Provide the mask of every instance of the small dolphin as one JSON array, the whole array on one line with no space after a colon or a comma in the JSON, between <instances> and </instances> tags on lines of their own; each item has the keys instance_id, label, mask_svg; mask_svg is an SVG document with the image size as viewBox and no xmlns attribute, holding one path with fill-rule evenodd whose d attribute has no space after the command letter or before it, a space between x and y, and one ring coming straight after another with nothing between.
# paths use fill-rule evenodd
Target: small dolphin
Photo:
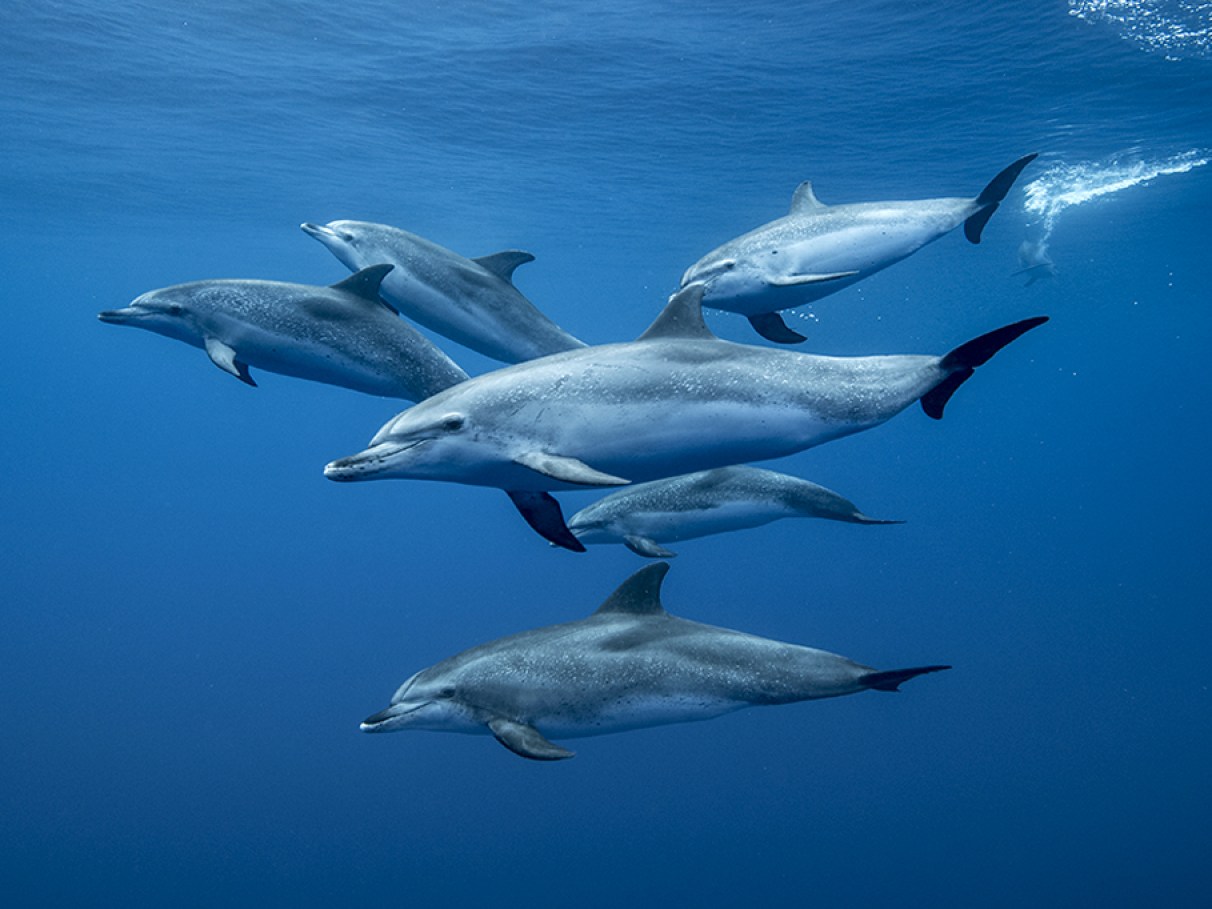
<instances>
[{"instance_id":1,"label":"small dolphin","mask_svg":"<svg viewBox=\"0 0 1212 909\"><path fill-rule=\"evenodd\" d=\"M1044 240L1035 241L1024 239L1020 245L1018 251L1018 257L1021 268L1011 276L1025 275L1029 278L1024 286L1030 286L1038 281L1056 276L1058 271L1048 252L1047 244Z\"/></svg>"},{"instance_id":2,"label":"small dolphin","mask_svg":"<svg viewBox=\"0 0 1212 909\"><path fill-rule=\"evenodd\" d=\"M620 485L712 468L782 457L881 424L920 399L924 412L937 420L955 390L1000 349L1047 318L1027 319L983 335L942 356L829 357L722 341L710 332L701 315L702 285L697 284L676 293L656 321L637 341L599 346L562 353L480 375L403 411L381 428L365 451L327 464L325 475L337 482L394 478L432 479L504 489L533 528L551 542L578 552L585 548L568 529L551 490Z\"/></svg>"},{"instance_id":3,"label":"small dolphin","mask_svg":"<svg viewBox=\"0 0 1212 909\"><path fill-rule=\"evenodd\" d=\"M663 562L645 566L629 578L590 617L501 638L462 652L415 674L399 688L386 709L366 719L360 727L363 732L390 732L408 728L492 735L508 749L525 758L550 761L573 757L574 753L547 739L594 736L659 725L709 719L744 708L842 696L868 690L896 691L903 681L951 667L936 665L880 672L833 653L680 619L663 610L659 590L670 565Z\"/></svg>"},{"instance_id":4,"label":"small dolphin","mask_svg":"<svg viewBox=\"0 0 1212 909\"><path fill-rule=\"evenodd\" d=\"M963 224L966 238L979 244L982 230L1025 166L1037 156L1030 153L1001 171L977 197L825 205L816 198L811 182L803 182L794 193L789 214L730 241L707 254L684 273L682 287L701 281L707 284L704 305L745 315L759 334L776 343L798 343L805 338L787 326L777 312L816 301L889 266Z\"/></svg>"},{"instance_id":5,"label":"small dolphin","mask_svg":"<svg viewBox=\"0 0 1212 909\"><path fill-rule=\"evenodd\" d=\"M749 466L731 466L629 486L608 495L574 515L567 523L571 532L582 544L623 543L636 554L650 558L669 558L677 555L659 544L762 526L779 519L792 517L821 518L857 524L895 524L903 522L873 519L861 513L853 502L820 485L788 475Z\"/></svg>"},{"instance_id":6,"label":"small dolphin","mask_svg":"<svg viewBox=\"0 0 1212 909\"><path fill-rule=\"evenodd\" d=\"M281 374L342 386L366 393L418 401L467 379L467 374L379 297L379 285L393 266L377 264L329 287L256 280L207 280L172 286L142 294L128 307L98 314L102 322L139 327L203 348L216 366L251 386L257 385L250 374L250 365Z\"/></svg>"},{"instance_id":7,"label":"small dolphin","mask_svg":"<svg viewBox=\"0 0 1212 909\"><path fill-rule=\"evenodd\" d=\"M512 250L470 260L415 234L386 225L341 219L323 226L304 222L300 228L319 241L351 270L379 263L391 263L398 267L384 280L381 293L411 319L475 351L502 362L513 363L586 346L542 314L511 282L515 268L534 259L530 253Z\"/></svg>"}]
</instances>

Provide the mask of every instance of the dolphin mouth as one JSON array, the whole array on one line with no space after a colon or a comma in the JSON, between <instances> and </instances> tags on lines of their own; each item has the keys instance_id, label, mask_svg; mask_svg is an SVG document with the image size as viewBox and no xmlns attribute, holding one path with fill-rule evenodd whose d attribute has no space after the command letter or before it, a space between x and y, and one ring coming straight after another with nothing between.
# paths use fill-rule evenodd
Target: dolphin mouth
<instances>
[{"instance_id":1,"label":"dolphin mouth","mask_svg":"<svg viewBox=\"0 0 1212 909\"><path fill-rule=\"evenodd\" d=\"M98 314L98 319L103 322L109 324L124 324L138 318L145 313L134 307L127 307L122 309L103 311Z\"/></svg>"},{"instance_id":2,"label":"dolphin mouth","mask_svg":"<svg viewBox=\"0 0 1212 909\"><path fill-rule=\"evenodd\" d=\"M395 442L386 442L375 445L359 453L332 461L323 468L325 477L336 482L351 482L373 478L391 468L391 462L396 456L419 446L428 439L419 439L403 443Z\"/></svg>"},{"instance_id":3,"label":"dolphin mouth","mask_svg":"<svg viewBox=\"0 0 1212 909\"><path fill-rule=\"evenodd\" d=\"M304 232L313 237L320 240L329 239L337 239L337 235L332 229L325 225L319 225L309 222L304 222L299 226Z\"/></svg>"},{"instance_id":4,"label":"dolphin mouth","mask_svg":"<svg viewBox=\"0 0 1212 909\"><path fill-rule=\"evenodd\" d=\"M397 724L392 721L403 719L420 709L425 704L418 704L407 709L403 709L398 705L393 705L363 720L359 726L360 731L368 733L386 732L391 730Z\"/></svg>"}]
</instances>

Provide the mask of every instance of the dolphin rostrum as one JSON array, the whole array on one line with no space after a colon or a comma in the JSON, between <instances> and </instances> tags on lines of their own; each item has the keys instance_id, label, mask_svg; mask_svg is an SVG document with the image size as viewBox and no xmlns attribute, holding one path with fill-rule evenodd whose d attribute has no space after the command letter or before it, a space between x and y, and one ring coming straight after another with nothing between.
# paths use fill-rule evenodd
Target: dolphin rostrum
<instances>
[{"instance_id":1,"label":"dolphin rostrum","mask_svg":"<svg viewBox=\"0 0 1212 909\"><path fill-rule=\"evenodd\" d=\"M730 466L624 487L576 513L567 523L571 532L582 544L623 543L636 554L650 558L669 558L677 555L660 544L760 526L787 517L820 518L858 524L895 524L903 522L869 518L853 502L820 485L785 474L748 466Z\"/></svg>"},{"instance_id":2,"label":"dolphin rostrum","mask_svg":"<svg viewBox=\"0 0 1212 909\"><path fill-rule=\"evenodd\" d=\"M816 199L811 182L803 182L794 193L789 214L734 239L707 254L684 273L682 287L701 281L707 285L703 305L744 315L761 336L778 343L797 343L805 338L788 327L777 313L820 299L891 265L962 224L968 241L979 244L982 231L1024 167L1037 156L1031 153L1003 169L976 198L950 198L827 205Z\"/></svg>"},{"instance_id":3,"label":"dolphin rostrum","mask_svg":"<svg viewBox=\"0 0 1212 909\"><path fill-rule=\"evenodd\" d=\"M366 393L418 401L467 379L466 373L379 297L380 283L393 266L385 264L366 268L329 287L256 280L203 280L143 293L126 308L99 313L102 322L139 327L203 348L215 365L253 387L250 367L350 388Z\"/></svg>"},{"instance_id":4,"label":"dolphin rostrum","mask_svg":"<svg viewBox=\"0 0 1212 909\"><path fill-rule=\"evenodd\" d=\"M351 270L379 263L393 263L397 268L384 280L381 290L385 298L416 322L475 351L502 362L513 363L586 346L540 312L511 282L515 268L534 259L530 253L510 250L471 260L417 235L387 225L340 219L323 226L304 222L300 228L319 241Z\"/></svg>"},{"instance_id":5,"label":"dolphin rostrum","mask_svg":"<svg viewBox=\"0 0 1212 909\"><path fill-rule=\"evenodd\" d=\"M659 591L669 566L664 561L646 566L627 579L590 617L504 637L459 653L413 675L397 690L388 708L366 719L359 727L365 732L390 732L407 728L492 735L508 749L525 758L550 761L572 757L574 753L547 739L593 736L659 725L709 719L744 708L842 696L869 690L896 691L902 683L917 676L950 668L941 664L881 672L833 653L676 618L663 609Z\"/></svg>"},{"instance_id":6,"label":"dolphin rostrum","mask_svg":"<svg viewBox=\"0 0 1212 909\"><path fill-rule=\"evenodd\" d=\"M830 357L723 341L710 332L701 315L702 284L675 293L659 317L638 340L566 352L482 374L405 410L381 428L365 451L327 464L325 476L338 481L396 478L432 479L505 489L528 523L549 541L578 552L585 548L569 531L551 491L623 484L781 457L879 425L920 399L924 411L936 420L957 388L1002 347L1048 319L1038 316L987 333L942 356L904 355L857 357Z\"/></svg>"}]
</instances>

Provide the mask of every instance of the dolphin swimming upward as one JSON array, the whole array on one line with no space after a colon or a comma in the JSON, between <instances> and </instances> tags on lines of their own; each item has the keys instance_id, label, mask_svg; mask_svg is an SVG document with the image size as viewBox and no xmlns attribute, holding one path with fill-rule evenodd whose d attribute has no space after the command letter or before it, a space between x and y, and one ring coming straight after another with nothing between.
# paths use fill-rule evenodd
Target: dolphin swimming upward
<instances>
[{"instance_id":1,"label":"dolphin swimming upward","mask_svg":"<svg viewBox=\"0 0 1212 909\"><path fill-rule=\"evenodd\" d=\"M216 366L253 387L249 366L369 393L419 401L468 378L466 373L379 297L379 285L393 266L384 264L367 268L329 287L256 280L207 280L172 286L142 294L128 307L98 314L103 322L143 328L203 348Z\"/></svg>"},{"instance_id":2,"label":"dolphin swimming upward","mask_svg":"<svg viewBox=\"0 0 1212 909\"><path fill-rule=\"evenodd\" d=\"M794 193L789 214L728 242L707 254L683 274L682 287L698 282L707 283L704 305L745 315L761 336L778 343L797 343L805 338L785 325L778 312L818 300L891 265L962 224L968 241L979 244L982 230L1009 191L1022 169L1037 156L1032 154L1019 159L999 173L976 198L950 198L827 205L816 199L811 182L803 182Z\"/></svg>"},{"instance_id":3,"label":"dolphin swimming upward","mask_svg":"<svg viewBox=\"0 0 1212 909\"><path fill-rule=\"evenodd\" d=\"M365 451L327 464L325 475L338 482L393 478L429 479L502 488L532 527L548 540L576 552L585 548L566 527L560 507L548 491L623 484L781 457L881 424L920 399L924 412L937 420L955 390L1000 349L1047 318L1029 318L978 337L943 356L829 357L722 341L710 332L701 315L702 284L675 293L659 317L638 340L565 352L474 377L402 412L381 428Z\"/></svg>"},{"instance_id":4,"label":"dolphin swimming upward","mask_svg":"<svg viewBox=\"0 0 1212 909\"><path fill-rule=\"evenodd\" d=\"M420 324L486 356L509 364L586 346L542 314L511 282L515 268L534 259L530 253L511 250L471 260L417 235L387 225L339 219L325 225L302 223L302 230L319 241L351 270L381 263L393 263L397 268L384 280L381 291L400 311Z\"/></svg>"},{"instance_id":5,"label":"dolphin swimming upward","mask_svg":"<svg viewBox=\"0 0 1212 909\"><path fill-rule=\"evenodd\" d=\"M676 618L663 609L659 591L669 566L663 562L647 566L628 578L590 617L498 639L463 652L415 674L399 688L386 709L366 719L359 728L368 733L415 729L492 735L508 749L525 758L549 761L573 757L573 753L547 739L593 736L659 725L709 719L744 708L842 696L869 690L896 691L903 681L951 667L936 665L880 672L833 653Z\"/></svg>"},{"instance_id":6,"label":"dolphin swimming upward","mask_svg":"<svg viewBox=\"0 0 1212 909\"><path fill-rule=\"evenodd\" d=\"M779 519L793 517L820 518L849 523L887 525L902 522L870 518L859 511L853 502L820 485L793 476L748 466L731 466L624 487L581 510L568 521L569 530L583 544L622 543L639 555L650 558L670 558L677 555L660 544L761 526Z\"/></svg>"}]
</instances>

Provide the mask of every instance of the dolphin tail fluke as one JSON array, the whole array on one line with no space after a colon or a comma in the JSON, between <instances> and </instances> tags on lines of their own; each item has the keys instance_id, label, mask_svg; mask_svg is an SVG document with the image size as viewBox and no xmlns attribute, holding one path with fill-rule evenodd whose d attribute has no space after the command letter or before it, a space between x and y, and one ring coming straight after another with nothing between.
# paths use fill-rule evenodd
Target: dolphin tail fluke
<instances>
[{"instance_id":1,"label":"dolphin tail fluke","mask_svg":"<svg viewBox=\"0 0 1212 909\"><path fill-rule=\"evenodd\" d=\"M940 367L948 373L943 380L920 399L923 411L932 419L941 419L946 405L954 393L973 373L976 368L984 364L1000 350L1028 331L1048 321L1048 316L1039 316L1017 322L989 332L958 347L944 356L940 362Z\"/></svg>"},{"instance_id":2,"label":"dolphin tail fluke","mask_svg":"<svg viewBox=\"0 0 1212 909\"><path fill-rule=\"evenodd\" d=\"M946 665L933 665L929 666L897 670L871 672L860 677L858 681L867 688L880 691L897 692L901 684L920 675L946 670L953 667Z\"/></svg>"},{"instance_id":3,"label":"dolphin tail fluke","mask_svg":"<svg viewBox=\"0 0 1212 909\"><path fill-rule=\"evenodd\" d=\"M773 342L783 344L794 344L806 341L806 337L788 327L781 316L776 311L749 316L748 320L753 328L763 337Z\"/></svg>"},{"instance_id":4,"label":"dolphin tail fluke","mask_svg":"<svg viewBox=\"0 0 1212 909\"><path fill-rule=\"evenodd\" d=\"M1021 172L1037 156L1035 152L1019 159L997 174L982 191L976 200L979 210L964 222L964 232L967 239L974 244L980 244L982 230L1006 196Z\"/></svg>"},{"instance_id":5,"label":"dolphin tail fluke","mask_svg":"<svg viewBox=\"0 0 1212 909\"><path fill-rule=\"evenodd\" d=\"M585 552L586 548L569 529L565 521L562 510L557 500L547 492L539 492L506 490L507 494L527 523L542 537L557 546L576 552Z\"/></svg>"}]
</instances>

